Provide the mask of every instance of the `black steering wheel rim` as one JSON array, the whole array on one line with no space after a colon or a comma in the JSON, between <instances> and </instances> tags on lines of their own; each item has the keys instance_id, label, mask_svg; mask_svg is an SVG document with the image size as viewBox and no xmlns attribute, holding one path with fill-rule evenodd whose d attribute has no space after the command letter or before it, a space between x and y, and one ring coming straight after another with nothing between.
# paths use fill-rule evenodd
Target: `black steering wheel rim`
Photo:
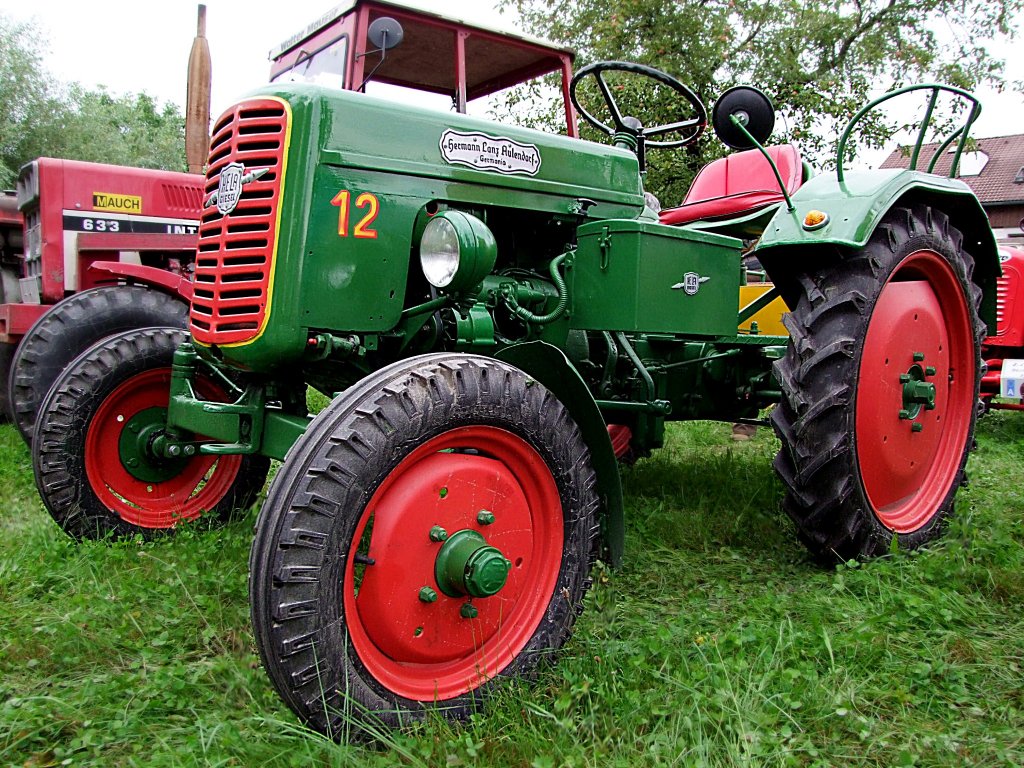
<instances>
[{"instance_id":1,"label":"black steering wheel rim","mask_svg":"<svg viewBox=\"0 0 1024 768\"><path fill-rule=\"evenodd\" d=\"M695 141L703 133L708 121L707 110L700 98L687 86L672 76L660 70L638 63L619 61L599 61L586 66L575 73L570 84L570 100L577 112L590 124L609 135L624 131L642 136L647 147L670 148L685 146ZM695 116L690 119L637 130L626 125L620 109L602 75L609 71L624 71L648 77L662 83L681 95L694 108ZM614 127L607 125L582 107L577 98L576 91L579 81L588 75L593 75L612 116ZM655 141L648 138L675 131L684 132L683 138L671 141Z\"/></svg>"}]
</instances>

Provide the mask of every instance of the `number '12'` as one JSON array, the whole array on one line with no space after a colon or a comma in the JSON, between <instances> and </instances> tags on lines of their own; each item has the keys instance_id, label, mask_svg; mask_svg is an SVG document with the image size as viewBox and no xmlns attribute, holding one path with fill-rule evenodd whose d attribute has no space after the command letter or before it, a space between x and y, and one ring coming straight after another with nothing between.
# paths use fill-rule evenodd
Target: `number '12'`
<instances>
[{"instance_id":1,"label":"number '12'","mask_svg":"<svg viewBox=\"0 0 1024 768\"><path fill-rule=\"evenodd\" d=\"M367 212L356 224L352 233L354 237L374 239L378 236L377 231L369 227L379 214L379 200L373 193L363 192L355 198L355 207L359 209L368 208ZM343 238L348 236L350 212L351 194L349 190L341 190L331 201L332 205L339 206L338 227L338 235Z\"/></svg>"}]
</instances>

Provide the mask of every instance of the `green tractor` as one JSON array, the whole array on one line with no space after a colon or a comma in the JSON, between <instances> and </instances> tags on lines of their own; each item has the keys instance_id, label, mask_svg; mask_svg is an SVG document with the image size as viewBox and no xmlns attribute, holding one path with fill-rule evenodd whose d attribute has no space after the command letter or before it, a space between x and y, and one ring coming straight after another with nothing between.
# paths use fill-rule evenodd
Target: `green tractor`
<instances>
[{"instance_id":1,"label":"green tractor","mask_svg":"<svg viewBox=\"0 0 1024 768\"><path fill-rule=\"evenodd\" d=\"M979 202L962 182L917 170L849 171L842 164L851 125L840 144L837 172L812 177L794 146L763 147L775 118L769 100L752 88L734 88L717 99L711 120L719 137L738 151L702 170L682 206L656 213L644 201L645 152L697 142L709 118L692 90L662 71L623 62L593 63L569 80L563 51L551 48L580 116L611 136L611 145L552 135L465 115L466 93L489 93L480 68L454 66L455 111L440 112L357 93L368 46L384 57L376 78L399 83L438 72L412 56L440 54L416 36L437 29L374 3L354 5L346 91L281 79L242 99L214 124L188 332L171 328L137 329L98 343L73 362L48 393L35 429L33 461L38 489L54 520L75 538L113 537L165 530L203 514L224 516L254 500L274 458L283 462L259 514L250 561L251 614L262 661L277 691L303 721L328 734L344 733L344 722L396 725L431 711L461 717L505 678L528 675L569 638L597 557L616 565L623 556L623 509L618 460L660 447L667 420L756 420L767 406L782 446L774 464L786 487L784 505L814 558L839 561L919 546L937 536L950 513L973 439L985 322L993 323L997 250ZM668 125L647 126L621 108L620 76L644 77L658 98L680 98L679 118ZM775 288L739 307L744 255L758 257ZM942 93L967 100L967 118L943 146L961 152L979 108L969 93L923 85L932 108ZM750 320L779 296L786 303L788 337L758 334ZM486 76L508 84L529 68L511 59ZM309 386L333 398L314 419L306 410ZM456 62L472 47L454 34Z\"/></svg>"}]
</instances>

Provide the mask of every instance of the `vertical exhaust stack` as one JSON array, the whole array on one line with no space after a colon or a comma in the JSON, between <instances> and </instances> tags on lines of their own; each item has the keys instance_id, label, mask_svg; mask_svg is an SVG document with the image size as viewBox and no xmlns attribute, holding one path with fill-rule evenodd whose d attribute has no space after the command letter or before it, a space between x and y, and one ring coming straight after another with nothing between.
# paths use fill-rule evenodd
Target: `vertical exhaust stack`
<instances>
[{"instance_id":1,"label":"vertical exhaust stack","mask_svg":"<svg viewBox=\"0 0 1024 768\"><path fill-rule=\"evenodd\" d=\"M185 121L186 158L189 172L199 174L203 173L209 149L210 100L212 69L209 47L206 37L206 5L199 4L198 9L197 34L193 42L188 65L187 98Z\"/></svg>"}]
</instances>

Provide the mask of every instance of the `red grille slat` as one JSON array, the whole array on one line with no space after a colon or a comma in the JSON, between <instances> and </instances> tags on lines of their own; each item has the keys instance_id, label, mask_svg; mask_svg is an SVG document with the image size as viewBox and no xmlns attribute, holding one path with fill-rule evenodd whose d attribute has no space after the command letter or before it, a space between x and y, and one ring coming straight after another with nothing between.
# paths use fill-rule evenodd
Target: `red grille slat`
<instances>
[{"instance_id":1,"label":"red grille slat","mask_svg":"<svg viewBox=\"0 0 1024 768\"><path fill-rule=\"evenodd\" d=\"M1011 293L1013 287L1009 278L1004 276L997 279L996 286L996 297L997 337L1005 334L1008 329L1006 325L1006 314L1010 299Z\"/></svg>"},{"instance_id":2,"label":"red grille slat","mask_svg":"<svg viewBox=\"0 0 1024 768\"><path fill-rule=\"evenodd\" d=\"M218 189L221 173L231 163L241 163L248 172L267 169L259 178L245 184L236 207L228 215L221 215L214 204L205 208L200 222L198 251L191 311L191 328L194 339L203 344L231 344L248 342L259 334L266 320L275 245L277 240L277 213L283 177L284 154L287 134L287 111L282 103L272 99L253 99L237 105L220 119L214 128L205 187L207 199Z\"/></svg>"}]
</instances>

